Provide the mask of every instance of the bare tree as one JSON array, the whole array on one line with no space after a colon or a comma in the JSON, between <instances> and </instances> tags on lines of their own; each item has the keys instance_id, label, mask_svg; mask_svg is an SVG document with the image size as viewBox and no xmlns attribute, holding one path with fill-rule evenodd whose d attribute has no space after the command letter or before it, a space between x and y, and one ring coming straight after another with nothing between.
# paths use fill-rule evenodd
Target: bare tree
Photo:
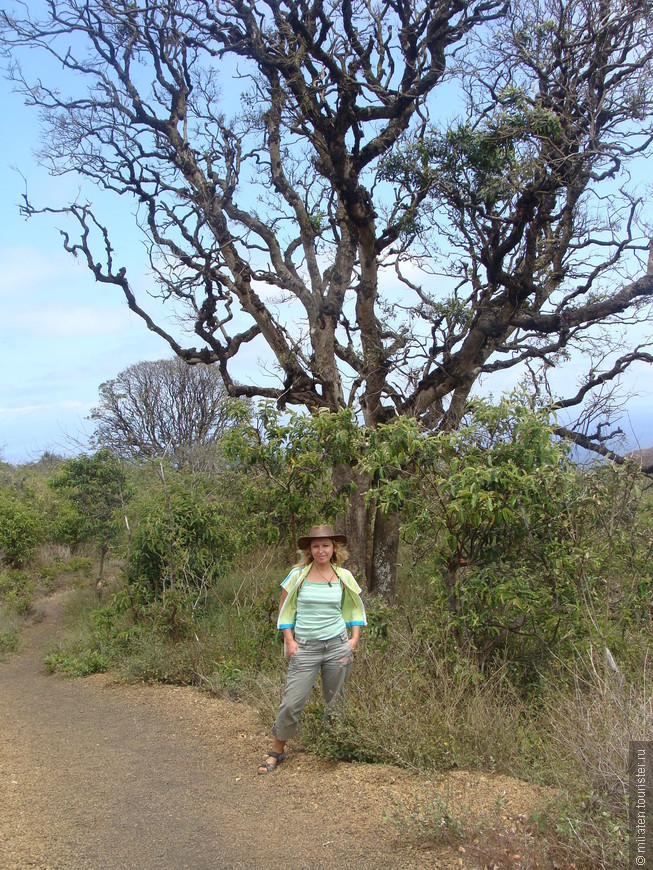
<instances>
[{"instance_id":1,"label":"bare tree","mask_svg":"<svg viewBox=\"0 0 653 870\"><path fill-rule=\"evenodd\" d=\"M178 358L149 362L140 362L125 369L115 378L99 385L100 404L91 411L91 419L96 421L95 440L123 456L134 457L148 457L168 455L180 465L210 461L210 453L215 454L215 444L228 428L229 416L224 385L217 369L203 364L189 366Z\"/></svg>"},{"instance_id":2,"label":"bare tree","mask_svg":"<svg viewBox=\"0 0 653 870\"><path fill-rule=\"evenodd\" d=\"M64 210L80 224L81 236L63 235L66 249L84 258L98 281L120 287L130 307L188 363L216 363L230 396L262 396L310 410L356 407L365 425L375 427L398 413L416 416L431 428L456 426L478 377L530 363L557 366L573 348L590 353L587 380L551 400L557 407L581 407L589 394L639 360L651 361L649 336L621 353L612 328L627 329L649 318L653 278L643 273L649 234L639 227L641 203L627 187L629 160L650 152L652 129L650 0L517 0L510 9L500 0L470 4L454 0L297 0L160 0L146 3L63 0L49 3L46 18L4 13L3 42L13 58L22 46L48 54L86 88L67 97L44 82L30 83L15 62L10 71L20 91L46 116L42 159L55 172L71 172L121 196L132 194L162 296L181 305L200 342L197 348L152 318L112 247L108 230L91 203L77 201ZM374 522L374 557L369 584L382 591L392 590L397 535L395 519L378 514ZM231 371L242 350L262 339L276 361L278 383L240 382ZM434 122L438 101L460 92L462 119L442 131ZM366 539L363 501L354 501L347 528L354 545ZM227 93L242 89L240 108ZM365 565L365 552L354 553L358 567Z\"/></svg>"}]
</instances>

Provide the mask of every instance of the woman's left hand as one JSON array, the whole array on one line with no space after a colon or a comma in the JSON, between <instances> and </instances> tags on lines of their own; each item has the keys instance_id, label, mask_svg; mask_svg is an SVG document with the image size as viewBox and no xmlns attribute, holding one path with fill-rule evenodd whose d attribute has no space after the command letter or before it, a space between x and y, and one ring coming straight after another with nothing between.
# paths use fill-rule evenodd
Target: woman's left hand
<instances>
[{"instance_id":1,"label":"woman's left hand","mask_svg":"<svg viewBox=\"0 0 653 870\"><path fill-rule=\"evenodd\" d=\"M357 639L352 638L348 640L352 652L355 651L358 644L358 639Z\"/></svg>"}]
</instances>

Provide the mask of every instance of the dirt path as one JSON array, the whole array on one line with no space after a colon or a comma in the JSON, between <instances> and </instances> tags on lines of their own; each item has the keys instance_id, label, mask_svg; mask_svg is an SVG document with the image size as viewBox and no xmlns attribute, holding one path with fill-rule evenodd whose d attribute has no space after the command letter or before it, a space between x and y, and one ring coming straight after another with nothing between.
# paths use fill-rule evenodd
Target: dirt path
<instances>
[{"instance_id":1,"label":"dirt path","mask_svg":"<svg viewBox=\"0 0 653 870\"><path fill-rule=\"evenodd\" d=\"M475 777L457 772L432 783L388 766L325 763L295 750L281 769L268 777L257 777L255 766L270 742L253 712L244 706L209 697L191 689L160 686L124 686L102 676L72 680L47 675L42 665L43 649L52 639L60 621L61 601L56 597L46 602L44 620L26 630L22 651L0 665L0 866L3 870L31 868L101 870L160 870L292 867L296 870L327 870L343 866L355 868L482 868L456 847L421 843L382 819L384 808L392 812L398 801L410 802L415 791L446 794L451 808L464 811L468 798L490 810L500 802L506 823L532 811L541 798L533 789L503 777Z\"/></svg>"}]
</instances>

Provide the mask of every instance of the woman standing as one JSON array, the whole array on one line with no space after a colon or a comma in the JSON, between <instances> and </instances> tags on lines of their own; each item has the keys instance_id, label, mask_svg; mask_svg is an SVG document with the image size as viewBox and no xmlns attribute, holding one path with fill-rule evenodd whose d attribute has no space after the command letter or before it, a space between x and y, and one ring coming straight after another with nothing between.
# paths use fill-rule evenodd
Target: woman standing
<instances>
[{"instance_id":1,"label":"woman standing","mask_svg":"<svg viewBox=\"0 0 653 870\"><path fill-rule=\"evenodd\" d=\"M308 535L299 538L298 543L305 556L283 581L277 628L283 631L286 654L290 659L285 689L273 729L275 744L257 770L259 774L271 773L285 758L285 743L296 733L300 716L319 673L322 678L322 689L325 703L324 722L328 723L334 715L342 715L344 708L344 686L353 662L353 653L359 641L361 627L367 623L359 587L352 574L341 566L347 555L344 549L345 535L335 535L330 525L315 525ZM351 638L348 637L347 628L351 628Z\"/></svg>"}]
</instances>

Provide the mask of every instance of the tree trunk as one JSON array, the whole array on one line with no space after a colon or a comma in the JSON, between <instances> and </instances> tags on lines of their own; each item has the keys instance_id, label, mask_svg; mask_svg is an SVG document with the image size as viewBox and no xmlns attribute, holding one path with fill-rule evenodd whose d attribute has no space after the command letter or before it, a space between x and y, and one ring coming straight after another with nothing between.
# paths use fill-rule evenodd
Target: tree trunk
<instances>
[{"instance_id":1,"label":"tree trunk","mask_svg":"<svg viewBox=\"0 0 653 870\"><path fill-rule=\"evenodd\" d=\"M347 535L348 567L361 582L365 579L368 590L389 600L394 598L396 586L399 533L399 518L397 514L385 515L373 505L366 505L365 496L369 492L370 482L368 476L358 472L349 465L344 464L333 469L334 488L339 489L354 482L355 488L348 501L348 508L344 516L335 521L335 532Z\"/></svg>"},{"instance_id":2,"label":"tree trunk","mask_svg":"<svg viewBox=\"0 0 653 870\"><path fill-rule=\"evenodd\" d=\"M336 490L353 483L356 487L348 500L348 508L343 517L337 518L334 524L336 533L345 534L347 538L347 548L349 555L347 565L359 582L366 582L369 587L371 556L371 540L369 511L365 501L365 495L369 489L369 480L368 476L357 471L347 464L343 464L334 468L333 473L333 483Z\"/></svg>"},{"instance_id":3,"label":"tree trunk","mask_svg":"<svg viewBox=\"0 0 653 870\"><path fill-rule=\"evenodd\" d=\"M398 549L399 541L399 517L397 513L384 514L381 510L377 509L374 521L372 565L372 571L369 586L370 591L382 596L386 600L390 601L394 598L396 587Z\"/></svg>"},{"instance_id":4,"label":"tree trunk","mask_svg":"<svg viewBox=\"0 0 653 870\"><path fill-rule=\"evenodd\" d=\"M106 555L108 551L108 545L102 544L100 551L100 556L99 569L98 576L95 583L95 592L97 593L99 589L101 583L103 579L103 575Z\"/></svg>"}]
</instances>

